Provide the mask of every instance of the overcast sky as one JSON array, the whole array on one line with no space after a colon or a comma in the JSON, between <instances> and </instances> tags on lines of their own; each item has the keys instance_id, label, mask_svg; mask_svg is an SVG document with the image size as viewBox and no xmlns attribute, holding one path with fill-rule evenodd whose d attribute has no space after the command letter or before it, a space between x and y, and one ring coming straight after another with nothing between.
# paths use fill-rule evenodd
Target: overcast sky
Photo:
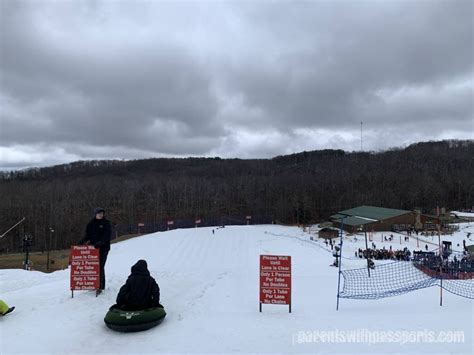
<instances>
[{"instance_id":1,"label":"overcast sky","mask_svg":"<svg viewBox=\"0 0 474 355\"><path fill-rule=\"evenodd\" d=\"M239 1L180 2L144 1L25 1L1 0L0 39L0 170L49 165L85 159L204 156L261 158L306 150L337 148L353 151L360 149L360 122L363 121L364 150L377 150L406 145L418 141L446 139L473 139L473 1Z\"/></svg>"}]
</instances>

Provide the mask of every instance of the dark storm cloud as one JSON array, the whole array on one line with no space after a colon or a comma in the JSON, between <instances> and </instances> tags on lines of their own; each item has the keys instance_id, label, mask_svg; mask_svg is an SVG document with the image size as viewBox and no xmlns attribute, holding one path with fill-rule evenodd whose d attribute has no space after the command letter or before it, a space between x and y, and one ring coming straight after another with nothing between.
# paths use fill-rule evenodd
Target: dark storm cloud
<instances>
[{"instance_id":1,"label":"dark storm cloud","mask_svg":"<svg viewBox=\"0 0 474 355\"><path fill-rule=\"evenodd\" d=\"M365 121L367 149L379 149L425 139L454 138L472 138L473 121L473 36L472 1L366 2L197 2L183 3L153 2L107 2L95 1L73 2L11 1L1 1L0 114L0 167L15 167L91 158L129 158L151 156L213 155L251 157L271 156L306 149L333 148L358 149L359 121Z\"/></svg>"},{"instance_id":2,"label":"dark storm cloud","mask_svg":"<svg viewBox=\"0 0 474 355\"><path fill-rule=\"evenodd\" d=\"M5 15L7 23L2 36L2 93L9 99L16 99L14 106L24 107L18 114L9 113L7 104L2 126L3 143L12 144L22 144L48 141L71 142L101 146L123 144L165 153L185 154L191 151L202 155L212 147L212 138L219 134L219 126L212 124L217 111L217 102L211 91L210 73L184 48L160 40L144 43L137 39L131 43L121 41L89 43L80 38L73 43L61 43L62 35L58 35L57 42L51 41L44 29L31 20L32 15L16 14L17 8L11 16ZM176 141L178 137L188 143L187 148ZM208 142L201 139L208 137Z\"/></svg>"}]
</instances>

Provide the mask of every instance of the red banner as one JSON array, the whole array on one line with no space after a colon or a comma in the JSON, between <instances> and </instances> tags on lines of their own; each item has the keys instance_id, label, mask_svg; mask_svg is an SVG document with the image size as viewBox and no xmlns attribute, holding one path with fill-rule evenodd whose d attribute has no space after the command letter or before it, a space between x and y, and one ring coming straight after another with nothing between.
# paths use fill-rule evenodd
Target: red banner
<instances>
[{"instance_id":1,"label":"red banner","mask_svg":"<svg viewBox=\"0 0 474 355\"><path fill-rule=\"evenodd\" d=\"M260 255L260 303L271 304L278 304L291 305L291 256Z\"/></svg>"},{"instance_id":2,"label":"red banner","mask_svg":"<svg viewBox=\"0 0 474 355\"><path fill-rule=\"evenodd\" d=\"M71 290L95 290L99 288L100 284L100 267L99 250L90 245L71 246L71 265L70 286Z\"/></svg>"}]
</instances>

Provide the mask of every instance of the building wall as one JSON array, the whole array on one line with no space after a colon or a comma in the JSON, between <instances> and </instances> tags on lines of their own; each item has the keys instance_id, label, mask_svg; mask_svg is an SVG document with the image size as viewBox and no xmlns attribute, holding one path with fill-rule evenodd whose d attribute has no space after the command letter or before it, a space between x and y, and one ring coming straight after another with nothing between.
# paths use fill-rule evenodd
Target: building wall
<instances>
[{"instance_id":1,"label":"building wall","mask_svg":"<svg viewBox=\"0 0 474 355\"><path fill-rule=\"evenodd\" d=\"M414 226L416 218L415 212L411 212L406 214L387 219L367 225L367 230L382 231L391 231L394 224L403 225L409 225Z\"/></svg>"},{"instance_id":2,"label":"building wall","mask_svg":"<svg viewBox=\"0 0 474 355\"><path fill-rule=\"evenodd\" d=\"M339 233L338 232L333 230L325 231L322 230L318 232L318 237L321 238L328 239L337 238Z\"/></svg>"},{"instance_id":3,"label":"building wall","mask_svg":"<svg viewBox=\"0 0 474 355\"><path fill-rule=\"evenodd\" d=\"M343 224L343 230L350 233L356 233L359 227L360 226L350 226L346 224ZM340 228L341 226L341 225L340 221L333 220L333 226L336 228Z\"/></svg>"}]
</instances>

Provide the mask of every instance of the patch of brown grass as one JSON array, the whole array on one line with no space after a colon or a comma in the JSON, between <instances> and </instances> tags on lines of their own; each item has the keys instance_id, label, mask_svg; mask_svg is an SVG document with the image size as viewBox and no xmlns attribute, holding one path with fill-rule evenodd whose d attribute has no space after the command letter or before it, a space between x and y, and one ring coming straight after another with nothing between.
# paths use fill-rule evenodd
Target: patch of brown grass
<instances>
[{"instance_id":1,"label":"patch of brown grass","mask_svg":"<svg viewBox=\"0 0 474 355\"><path fill-rule=\"evenodd\" d=\"M29 257L31 269L36 271L49 272L65 269L69 266L69 249L64 250L58 250L50 251L49 260L50 260L49 267L47 267L47 252L30 252ZM10 253L0 255L0 269L23 269L24 265L25 253ZM138 234L122 235L111 242L114 243L119 242L139 236Z\"/></svg>"}]
</instances>

